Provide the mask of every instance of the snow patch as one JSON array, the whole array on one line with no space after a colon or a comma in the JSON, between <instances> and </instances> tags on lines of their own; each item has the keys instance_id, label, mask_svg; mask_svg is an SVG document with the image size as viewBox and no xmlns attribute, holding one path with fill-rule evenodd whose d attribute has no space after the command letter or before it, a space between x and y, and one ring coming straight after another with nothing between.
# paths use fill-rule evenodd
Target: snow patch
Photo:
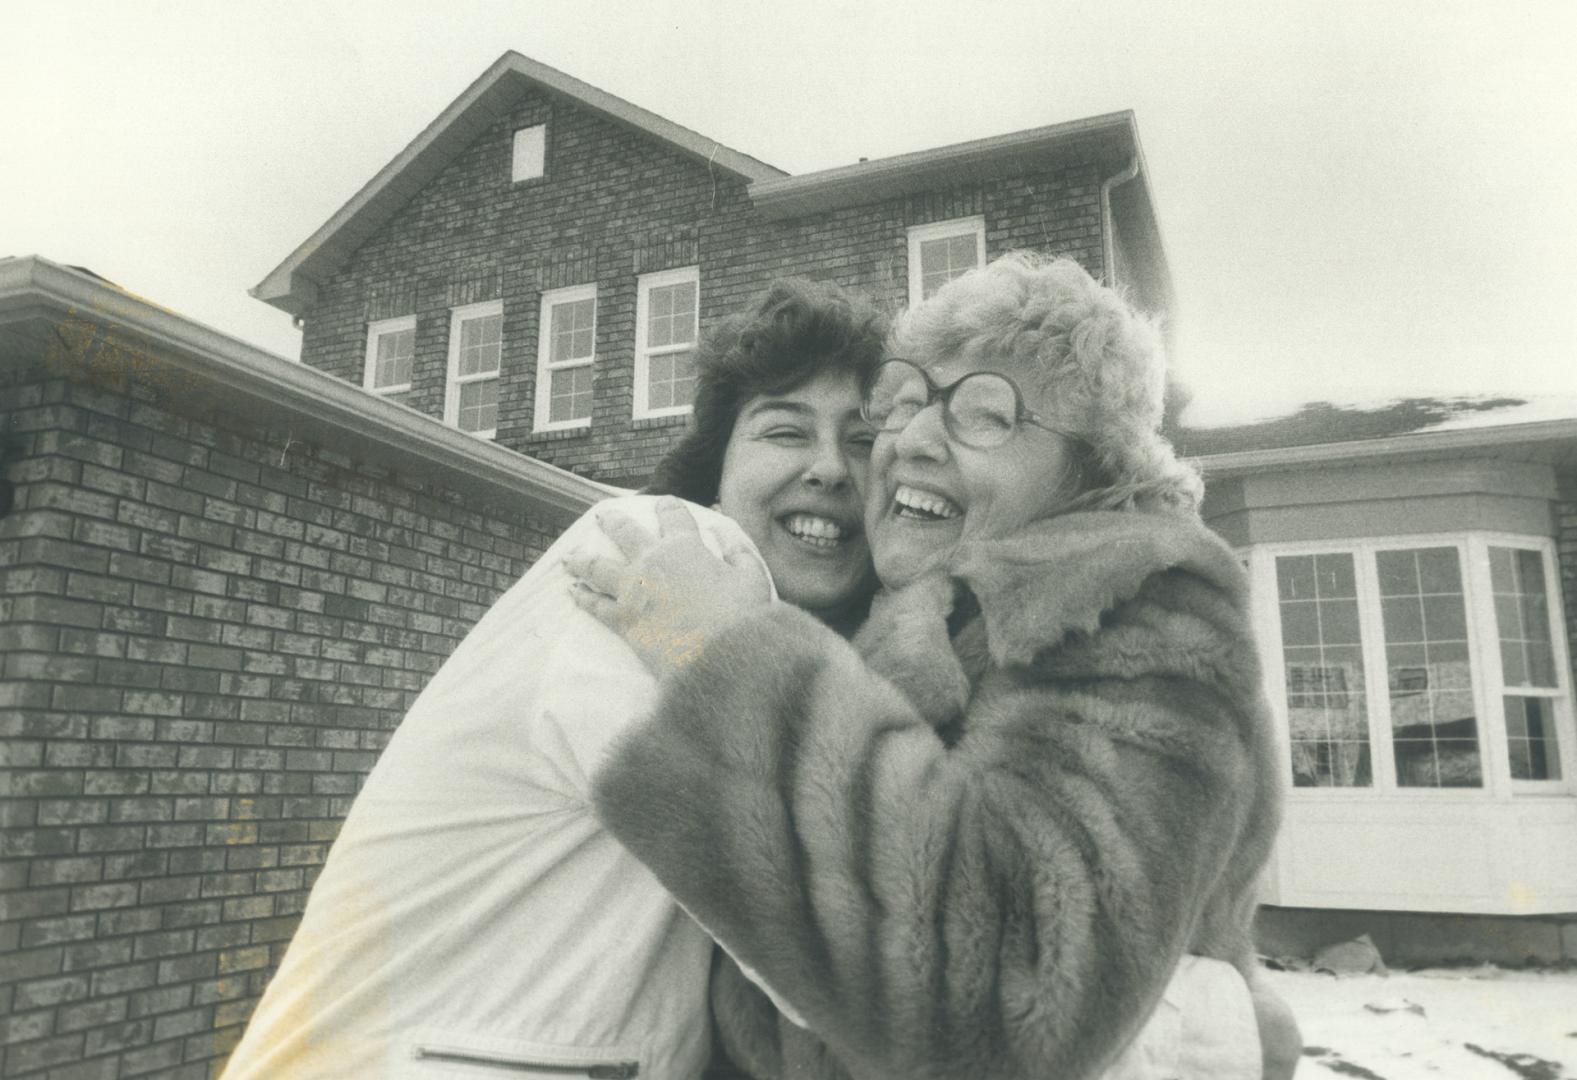
<instances>
[{"instance_id":1,"label":"snow patch","mask_svg":"<svg viewBox=\"0 0 1577 1080\"><path fill-rule=\"evenodd\" d=\"M1468 969L1431 969L1385 976L1368 974L1341 978L1311 972L1266 970L1262 977L1287 1001L1297 1018L1306 1044L1298 1080L1335 1076L1384 1080L1577 1080L1577 971L1515 971L1486 965Z\"/></svg>"}]
</instances>

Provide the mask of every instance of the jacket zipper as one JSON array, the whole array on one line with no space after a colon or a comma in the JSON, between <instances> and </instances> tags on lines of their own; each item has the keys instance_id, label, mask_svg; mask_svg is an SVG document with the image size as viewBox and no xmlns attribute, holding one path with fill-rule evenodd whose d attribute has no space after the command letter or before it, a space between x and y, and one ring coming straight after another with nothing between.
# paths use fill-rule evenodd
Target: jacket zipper
<instances>
[{"instance_id":1,"label":"jacket zipper","mask_svg":"<svg viewBox=\"0 0 1577 1080\"><path fill-rule=\"evenodd\" d=\"M593 1080L630 1080L638 1075L639 1063L632 1062L572 1064L541 1062L495 1056L473 1052L464 1052L417 1047L414 1056L421 1059L485 1066L521 1072L542 1072L568 1074L582 1074Z\"/></svg>"}]
</instances>

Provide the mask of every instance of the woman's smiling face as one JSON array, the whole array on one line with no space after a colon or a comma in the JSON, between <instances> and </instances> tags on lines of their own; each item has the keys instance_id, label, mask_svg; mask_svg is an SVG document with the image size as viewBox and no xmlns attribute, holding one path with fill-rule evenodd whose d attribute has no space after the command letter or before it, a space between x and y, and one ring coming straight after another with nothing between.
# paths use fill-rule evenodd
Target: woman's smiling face
<instances>
[{"instance_id":1,"label":"woman's smiling face","mask_svg":"<svg viewBox=\"0 0 1577 1080\"><path fill-rule=\"evenodd\" d=\"M1000 536L1052 513L1071 496L1063 482L1072 463L1067 436L1022 423L1002 445L980 450L959 444L947 432L939 399L927 406L898 431L881 431L874 446L865 521L877 574L884 587L897 587L943 561L963 539ZM925 366L934 383L944 388L975 371L995 371L1018 384L1026 406L1034 412L1051 415L1051 402L1037 390L1036 374L1013 362L992 362L968 355Z\"/></svg>"},{"instance_id":2,"label":"woman's smiling face","mask_svg":"<svg viewBox=\"0 0 1577 1080\"><path fill-rule=\"evenodd\" d=\"M874 587L870 555L861 515L870 461L872 429L859 415L859 385L853 373L827 373L785 392L754 397L741 408L725 450L718 497L720 511L739 523L763 556L781 598L813 612L830 613L862 597Z\"/></svg>"}]
</instances>

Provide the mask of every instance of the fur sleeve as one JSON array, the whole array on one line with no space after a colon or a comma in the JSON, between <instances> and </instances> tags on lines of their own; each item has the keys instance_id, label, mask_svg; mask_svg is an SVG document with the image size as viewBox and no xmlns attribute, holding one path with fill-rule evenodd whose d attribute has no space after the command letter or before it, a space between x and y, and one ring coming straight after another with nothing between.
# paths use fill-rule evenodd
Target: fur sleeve
<instances>
[{"instance_id":1,"label":"fur sleeve","mask_svg":"<svg viewBox=\"0 0 1577 1080\"><path fill-rule=\"evenodd\" d=\"M597 806L606 825L725 947L760 974L857 1077L1094 1077L1147 1017L1199 920L1243 825L1250 762L1227 691L1189 664L1139 672L1130 650L1110 679L1086 656L1073 680L1032 667L990 671L974 690L960 743L946 748L926 718L842 640L801 611L778 607L738 623L704 647L695 663L665 684L654 721L628 733L595 778ZM1172 624L1152 611L1132 625L1127 650L1141 648L1146 623Z\"/></svg>"}]
</instances>

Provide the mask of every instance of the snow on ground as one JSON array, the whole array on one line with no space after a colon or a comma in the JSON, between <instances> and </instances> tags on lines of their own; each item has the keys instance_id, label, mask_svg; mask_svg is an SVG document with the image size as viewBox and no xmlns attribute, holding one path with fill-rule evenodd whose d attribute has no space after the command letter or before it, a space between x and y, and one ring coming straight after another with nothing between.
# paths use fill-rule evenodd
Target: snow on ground
<instances>
[{"instance_id":1,"label":"snow on ground","mask_svg":"<svg viewBox=\"0 0 1577 1080\"><path fill-rule=\"evenodd\" d=\"M1266 980L1290 1003L1302 1029L1306 1051L1296 1080L1316 1080L1330 1076L1382 1080L1577 1080L1577 971L1508 970L1487 966L1462 969L1427 969L1414 972L1340 977L1315 972L1265 971Z\"/></svg>"}]
</instances>

